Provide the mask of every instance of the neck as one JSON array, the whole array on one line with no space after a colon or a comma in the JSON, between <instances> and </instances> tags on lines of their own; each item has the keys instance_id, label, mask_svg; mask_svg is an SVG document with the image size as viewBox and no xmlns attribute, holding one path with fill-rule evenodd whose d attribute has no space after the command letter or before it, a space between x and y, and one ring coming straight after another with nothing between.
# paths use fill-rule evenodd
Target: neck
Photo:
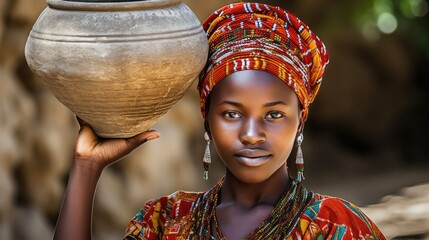
<instances>
[{"instance_id":1,"label":"neck","mask_svg":"<svg viewBox=\"0 0 429 240\"><path fill-rule=\"evenodd\" d=\"M227 169L225 179L221 191L219 204L236 204L248 208L252 208L261 204L266 204L275 206L284 192L290 180L287 171L286 166L283 166L267 179L265 181L257 183L246 183L239 180Z\"/></svg>"}]
</instances>

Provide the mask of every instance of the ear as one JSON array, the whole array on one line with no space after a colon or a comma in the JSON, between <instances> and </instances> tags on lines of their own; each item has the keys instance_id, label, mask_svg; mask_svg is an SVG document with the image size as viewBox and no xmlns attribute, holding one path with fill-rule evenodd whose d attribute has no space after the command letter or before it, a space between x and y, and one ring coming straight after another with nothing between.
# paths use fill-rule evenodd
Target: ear
<instances>
[{"instance_id":1,"label":"ear","mask_svg":"<svg viewBox=\"0 0 429 240\"><path fill-rule=\"evenodd\" d=\"M297 138L298 136L298 135L304 131L305 120L304 119L304 110L300 110L299 117L299 125L297 131Z\"/></svg>"},{"instance_id":2,"label":"ear","mask_svg":"<svg viewBox=\"0 0 429 240\"><path fill-rule=\"evenodd\" d=\"M204 126L205 130L208 134L211 139L211 136L210 127L207 119L205 119L204 122Z\"/></svg>"}]
</instances>

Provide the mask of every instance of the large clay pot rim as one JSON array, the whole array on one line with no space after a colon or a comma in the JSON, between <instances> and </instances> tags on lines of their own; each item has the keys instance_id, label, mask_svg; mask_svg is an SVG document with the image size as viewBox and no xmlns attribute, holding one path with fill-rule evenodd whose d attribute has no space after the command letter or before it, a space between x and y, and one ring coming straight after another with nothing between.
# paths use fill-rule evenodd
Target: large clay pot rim
<instances>
[{"instance_id":1,"label":"large clay pot rim","mask_svg":"<svg viewBox=\"0 0 429 240\"><path fill-rule=\"evenodd\" d=\"M47 0L47 4L48 4L50 8L66 10L94 11L121 11L138 10L150 8L158 8L167 6L176 5L182 2L182 0L144 0L140 1L118 2L85 2L57 0Z\"/></svg>"}]
</instances>

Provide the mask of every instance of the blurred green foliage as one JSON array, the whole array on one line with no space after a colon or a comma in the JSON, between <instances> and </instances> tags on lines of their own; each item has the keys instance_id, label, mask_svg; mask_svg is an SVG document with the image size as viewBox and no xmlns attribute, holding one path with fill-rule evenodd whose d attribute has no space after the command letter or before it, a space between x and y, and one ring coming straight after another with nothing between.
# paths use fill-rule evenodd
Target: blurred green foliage
<instances>
[{"instance_id":1,"label":"blurred green foliage","mask_svg":"<svg viewBox=\"0 0 429 240\"><path fill-rule=\"evenodd\" d=\"M376 40L382 34L399 34L405 36L415 43L418 48L423 52L425 56L429 59L429 7L428 0L367 0L356 2L355 10L352 18L356 26L360 29L367 40Z\"/></svg>"}]
</instances>

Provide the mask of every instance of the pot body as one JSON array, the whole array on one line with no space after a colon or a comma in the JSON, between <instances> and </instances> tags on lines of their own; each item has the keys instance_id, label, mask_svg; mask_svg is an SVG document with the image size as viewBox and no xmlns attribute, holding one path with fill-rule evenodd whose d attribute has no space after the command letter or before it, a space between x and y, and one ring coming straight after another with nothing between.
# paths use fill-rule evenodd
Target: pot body
<instances>
[{"instance_id":1,"label":"pot body","mask_svg":"<svg viewBox=\"0 0 429 240\"><path fill-rule=\"evenodd\" d=\"M148 129L180 99L196 78L204 66L207 58L208 48L207 39L199 21L191 10L179 0L153 0L107 3L54 0L48 0L48 6L38 18L28 38L25 51L26 60L35 75L43 81L60 102L82 119L90 124L99 136L108 138L127 137L133 136Z\"/></svg>"}]
</instances>

